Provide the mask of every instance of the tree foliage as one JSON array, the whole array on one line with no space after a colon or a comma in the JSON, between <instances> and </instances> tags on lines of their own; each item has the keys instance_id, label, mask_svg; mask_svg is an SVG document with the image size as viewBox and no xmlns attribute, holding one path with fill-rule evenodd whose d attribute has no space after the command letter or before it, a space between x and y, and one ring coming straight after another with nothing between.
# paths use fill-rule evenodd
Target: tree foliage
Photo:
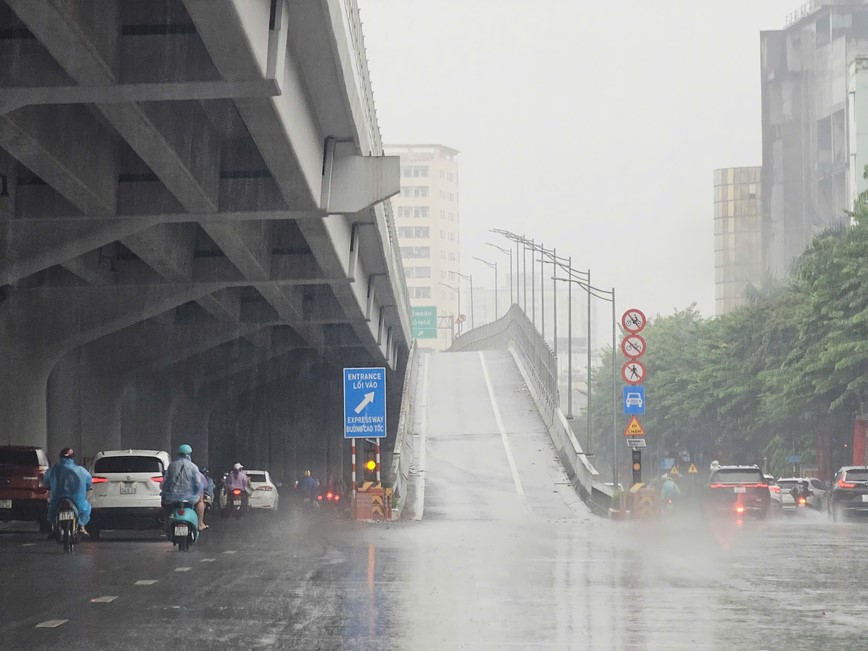
<instances>
[{"instance_id":1,"label":"tree foliage","mask_svg":"<svg viewBox=\"0 0 868 651\"><path fill-rule=\"evenodd\" d=\"M723 462L760 463L767 458L773 471L782 471L789 453L800 451L805 461L812 461L814 435L819 431L851 432L853 417L868 412L868 208L861 202L853 216L853 226L820 234L797 261L788 283L766 283L762 289L751 288L747 305L719 318L704 318L694 307L651 319L643 333L649 348L642 360L647 369L646 396L648 410L642 421L651 442L664 452L686 448L697 458L718 458ZM598 465L610 462L613 437L613 417L620 428L620 387L614 405L612 398L611 350L607 350L592 376L592 437ZM616 367L624 361L616 350Z\"/></svg>"}]
</instances>

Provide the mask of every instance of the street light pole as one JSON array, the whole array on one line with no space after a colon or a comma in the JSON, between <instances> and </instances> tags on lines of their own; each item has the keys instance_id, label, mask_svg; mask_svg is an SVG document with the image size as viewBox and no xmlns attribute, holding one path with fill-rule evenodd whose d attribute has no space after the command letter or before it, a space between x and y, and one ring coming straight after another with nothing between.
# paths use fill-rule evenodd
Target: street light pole
<instances>
[{"instance_id":1,"label":"street light pole","mask_svg":"<svg viewBox=\"0 0 868 651\"><path fill-rule=\"evenodd\" d=\"M458 304L458 312L459 318L461 314L460 291L460 282L457 288L448 284L441 282L437 283L449 289L457 294ZM454 332L456 324L458 328L459 334L461 334L463 324L459 322L457 318L453 318L453 342L454 340Z\"/></svg>"},{"instance_id":2,"label":"street light pole","mask_svg":"<svg viewBox=\"0 0 868 651\"><path fill-rule=\"evenodd\" d=\"M499 246L487 242L487 245L497 249L502 252L509 255L510 273L509 279L510 299L510 306L515 302L513 299L513 274L512 257L512 253L511 249L505 249Z\"/></svg>"},{"instance_id":3,"label":"street light pole","mask_svg":"<svg viewBox=\"0 0 868 651\"><path fill-rule=\"evenodd\" d=\"M534 257L535 247L534 239L531 239L531 314L532 323L536 328L535 313L535 261Z\"/></svg>"},{"instance_id":4,"label":"street light pole","mask_svg":"<svg viewBox=\"0 0 868 651\"><path fill-rule=\"evenodd\" d=\"M544 289L544 258L543 258L545 249L540 245L541 249L540 264L540 270L541 280L540 284L541 306L541 331L544 342L545 340L545 312Z\"/></svg>"},{"instance_id":5,"label":"street light pole","mask_svg":"<svg viewBox=\"0 0 868 651\"><path fill-rule=\"evenodd\" d=\"M569 282L568 287L568 410L567 419L573 419L572 404L572 315L572 301L571 294L572 282ZM572 277L571 255L568 260L568 265L569 269L568 273L570 278Z\"/></svg>"},{"instance_id":6,"label":"street light pole","mask_svg":"<svg viewBox=\"0 0 868 651\"><path fill-rule=\"evenodd\" d=\"M616 408L617 400L617 394L616 387L617 383L616 366L616 324L617 320L616 313L616 307L615 288L612 287L611 292L612 314L612 396L613 422L613 487L618 487L617 452L617 412Z\"/></svg>"},{"instance_id":7,"label":"street light pole","mask_svg":"<svg viewBox=\"0 0 868 651\"><path fill-rule=\"evenodd\" d=\"M473 260L474 259L481 262L494 270L494 308L495 316L494 320L497 320L498 316L498 282L497 263L488 261L478 257L473 256Z\"/></svg>"},{"instance_id":8,"label":"street light pole","mask_svg":"<svg viewBox=\"0 0 868 651\"><path fill-rule=\"evenodd\" d=\"M470 285L470 311L471 329L475 327L474 304L474 296L473 287L472 274L466 275L459 273L458 272L458 276L468 280Z\"/></svg>"}]
</instances>

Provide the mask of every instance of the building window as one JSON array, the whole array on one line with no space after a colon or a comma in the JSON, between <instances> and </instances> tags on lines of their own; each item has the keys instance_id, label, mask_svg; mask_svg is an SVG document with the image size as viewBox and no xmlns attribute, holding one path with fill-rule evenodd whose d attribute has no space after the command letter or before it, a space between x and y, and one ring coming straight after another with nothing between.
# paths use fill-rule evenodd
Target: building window
<instances>
[{"instance_id":1,"label":"building window","mask_svg":"<svg viewBox=\"0 0 868 651\"><path fill-rule=\"evenodd\" d=\"M398 232L399 238L430 238L430 227L424 226L423 227L417 226L415 227L409 226L407 227L399 227Z\"/></svg>"},{"instance_id":2,"label":"building window","mask_svg":"<svg viewBox=\"0 0 868 651\"><path fill-rule=\"evenodd\" d=\"M453 241L455 240L455 233L453 232L449 232L448 235L448 240Z\"/></svg>"},{"instance_id":3,"label":"building window","mask_svg":"<svg viewBox=\"0 0 868 651\"><path fill-rule=\"evenodd\" d=\"M402 247L400 249L402 258L416 259L421 258L430 258L430 247Z\"/></svg>"},{"instance_id":4,"label":"building window","mask_svg":"<svg viewBox=\"0 0 868 651\"><path fill-rule=\"evenodd\" d=\"M414 218L422 218L427 219L429 216L429 206L422 206L418 207L413 207L413 214Z\"/></svg>"},{"instance_id":5,"label":"building window","mask_svg":"<svg viewBox=\"0 0 868 651\"><path fill-rule=\"evenodd\" d=\"M449 252L448 257L449 260L451 261L455 261L457 260L456 255L454 252Z\"/></svg>"},{"instance_id":6,"label":"building window","mask_svg":"<svg viewBox=\"0 0 868 651\"><path fill-rule=\"evenodd\" d=\"M411 298L431 298L432 294L432 287L409 287L408 290Z\"/></svg>"},{"instance_id":7,"label":"building window","mask_svg":"<svg viewBox=\"0 0 868 651\"><path fill-rule=\"evenodd\" d=\"M431 278L431 266L420 266L418 267L405 267L405 276L408 278Z\"/></svg>"},{"instance_id":8,"label":"building window","mask_svg":"<svg viewBox=\"0 0 868 651\"><path fill-rule=\"evenodd\" d=\"M401 188L401 196L408 198L427 198L429 195L429 186L414 186L408 185Z\"/></svg>"}]
</instances>

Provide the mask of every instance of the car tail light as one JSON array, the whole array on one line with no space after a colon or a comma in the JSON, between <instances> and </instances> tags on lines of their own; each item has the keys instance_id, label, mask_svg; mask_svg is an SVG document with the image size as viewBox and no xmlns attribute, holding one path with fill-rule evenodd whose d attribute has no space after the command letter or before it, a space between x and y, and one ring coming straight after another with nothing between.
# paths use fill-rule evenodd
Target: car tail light
<instances>
[{"instance_id":1,"label":"car tail light","mask_svg":"<svg viewBox=\"0 0 868 651\"><path fill-rule=\"evenodd\" d=\"M330 501L334 498L334 494L331 492L327 492L326 495L326 499Z\"/></svg>"},{"instance_id":2,"label":"car tail light","mask_svg":"<svg viewBox=\"0 0 868 651\"><path fill-rule=\"evenodd\" d=\"M271 491L273 490L271 486L261 486L257 488L254 490L261 491Z\"/></svg>"},{"instance_id":3,"label":"car tail light","mask_svg":"<svg viewBox=\"0 0 868 651\"><path fill-rule=\"evenodd\" d=\"M235 496L239 496L241 493L241 489L239 489L235 488L237 489L232 489L232 494Z\"/></svg>"},{"instance_id":4,"label":"car tail light","mask_svg":"<svg viewBox=\"0 0 868 651\"><path fill-rule=\"evenodd\" d=\"M851 483L845 482L843 478L838 480L837 485L841 488L856 488L856 484L855 483Z\"/></svg>"},{"instance_id":5,"label":"car tail light","mask_svg":"<svg viewBox=\"0 0 868 651\"><path fill-rule=\"evenodd\" d=\"M798 501L799 504L801 505L805 505L806 503L806 498L804 497L800 497Z\"/></svg>"},{"instance_id":6,"label":"car tail light","mask_svg":"<svg viewBox=\"0 0 868 651\"><path fill-rule=\"evenodd\" d=\"M737 514L743 514L745 509L745 507L741 505L738 505L735 510Z\"/></svg>"},{"instance_id":7,"label":"car tail light","mask_svg":"<svg viewBox=\"0 0 868 651\"><path fill-rule=\"evenodd\" d=\"M334 497L334 501L340 501L341 498L340 495L335 495Z\"/></svg>"},{"instance_id":8,"label":"car tail light","mask_svg":"<svg viewBox=\"0 0 868 651\"><path fill-rule=\"evenodd\" d=\"M162 474L161 476L154 476L150 478L150 480L156 483L162 483L163 479L163 478Z\"/></svg>"},{"instance_id":9,"label":"car tail light","mask_svg":"<svg viewBox=\"0 0 868 651\"><path fill-rule=\"evenodd\" d=\"M781 490L779 486L775 485L770 485L769 487L771 491L772 492L777 493L781 493Z\"/></svg>"},{"instance_id":10,"label":"car tail light","mask_svg":"<svg viewBox=\"0 0 868 651\"><path fill-rule=\"evenodd\" d=\"M322 501L323 500L323 496L322 495L318 495L317 497L318 501Z\"/></svg>"},{"instance_id":11,"label":"car tail light","mask_svg":"<svg viewBox=\"0 0 868 651\"><path fill-rule=\"evenodd\" d=\"M108 479L104 477L96 477L96 476L92 478L92 482L93 484L97 484L104 483L108 481Z\"/></svg>"}]
</instances>

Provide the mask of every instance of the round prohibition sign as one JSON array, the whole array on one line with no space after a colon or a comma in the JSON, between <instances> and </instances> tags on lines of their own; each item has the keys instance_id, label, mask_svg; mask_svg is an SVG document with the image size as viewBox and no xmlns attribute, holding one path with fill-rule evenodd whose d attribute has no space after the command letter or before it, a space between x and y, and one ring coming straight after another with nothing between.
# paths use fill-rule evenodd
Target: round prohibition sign
<instances>
[{"instance_id":1,"label":"round prohibition sign","mask_svg":"<svg viewBox=\"0 0 868 651\"><path fill-rule=\"evenodd\" d=\"M635 360L644 355L647 349L647 344L643 337L637 334L632 334L623 338L621 344L621 351L625 357Z\"/></svg>"},{"instance_id":2,"label":"round prohibition sign","mask_svg":"<svg viewBox=\"0 0 868 651\"><path fill-rule=\"evenodd\" d=\"M623 313L621 321L622 326L627 333L635 334L643 330L647 321L644 313L640 310L632 307Z\"/></svg>"},{"instance_id":3,"label":"round prohibition sign","mask_svg":"<svg viewBox=\"0 0 868 651\"><path fill-rule=\"evenodd\" d=\"M628 384L640 384L644 381L646 374L646 370L643 364L636 360L629 360L623 364L621 371L621 378Z\"/></svg>"}]
</instances>

